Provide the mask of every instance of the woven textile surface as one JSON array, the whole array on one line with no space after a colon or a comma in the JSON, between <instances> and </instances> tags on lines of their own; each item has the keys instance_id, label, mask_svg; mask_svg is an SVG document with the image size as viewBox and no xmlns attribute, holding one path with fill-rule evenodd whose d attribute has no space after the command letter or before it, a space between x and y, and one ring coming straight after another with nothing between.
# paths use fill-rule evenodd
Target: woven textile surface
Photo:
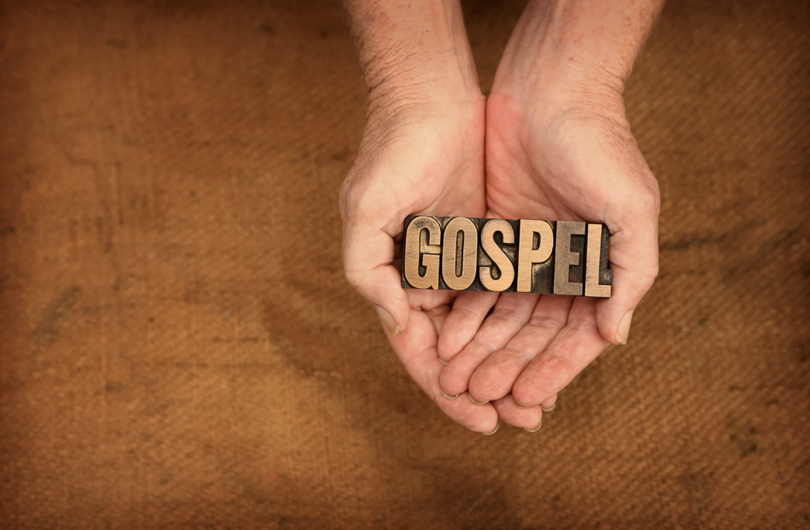
<instances>
[{"instance_id":1,"label":"woven textile surface","mask_svg":"<svg viewBox=\"0 0 810 530\"><path fill-rule=\"evenodd\" d=\"M628 346L609 349L569 386L537 434L503 426L493 438L471 433L447 419L411 381L388 346L372 308L343 281L338 188L356 155L365 119L365 89L340 6L327 1L0 1L0 528L808 528L810 519L810 10L808 2L670 0L637 64L626 92L629 120L662 189L661 275L635 315ZM465 18L485 92L523 2L465 1Z\"/></svg>"}]
</instances>

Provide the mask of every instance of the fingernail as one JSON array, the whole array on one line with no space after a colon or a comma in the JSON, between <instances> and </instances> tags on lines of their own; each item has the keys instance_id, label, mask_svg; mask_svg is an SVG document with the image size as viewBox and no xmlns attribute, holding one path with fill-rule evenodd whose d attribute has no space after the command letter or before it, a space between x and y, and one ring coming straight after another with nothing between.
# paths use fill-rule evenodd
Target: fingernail
<instances>
[{"instance_id":1,"label":"fingernail","mask_svg":"<svg viewBox=\"0 0 810 530\"><path fill-rule=\"evenodd\" d=\"M550 412L554 410L556 406L556 403L549 408L541 408L543 412Z\"/></svg>"},{"instance_id":2,"label":"fingernail","mask_svg":"<svg viewBox=\"0 0 810 530\"><path fill-rule=\"evenodd\" d=\"M542 419L539 424L535 428L531 429L523 429L530 433L534 433L540 430L542 426Z\"/></svg>"},{"instance_id":3,"label":"fingernail","mask_svg":"<svg viewBox=\"0 0 810 530\"><path fill-rule=\"evenodd\" d=\"M619 325L616 337L617 342L623 345L626 345L628 338L631 323L633 312L632 310L626 313L623 317Z\"/></svg>"},{"instance_id":4,"label":"fingernail","mask_svg":"<svg viewBox=\"0 0 810 530\"><path fill-rule=\"evenodd\" d=\"M446 361L440 357L439 358L440 362L444 365L448 365L448 362Z\"/></svg>"},{"instance_id":5,"label":"fingernail","mask_svg":"<svg viewBox=\"0 0 810 530\"><path fill-rule=\"evenodd\" d=\"M470 393L468 393L468 397L471 402L476 405L483 405L489 402L488 400L483 402L479 402L474 399Z\"/></svg>"},{"instance_id":6,"label":"fingernail","mask_svg":"<svg viewBox=\"0 0 810 530\"><path fill-rule=\"evenodd\" d=\"M380 306L375 306L375 309L381 321L390 334L394 336L398 334L400 330L399 326L391 315L387 310Z\"/></svg>"},{"instance_id":7,"label":"fingernail","mask_svg":"<svg viewBox=\"0 0 810 530\"><path fill-rule=\"evenodd\" d=\"M484 434L486 436L491 436L495 434L498 430L499 428L499 424L496 424L496 426L494 430L488 433L481 433Z\"/></svg>"},{"instance_id":8,"label":"fingernail","mask_svg":"<svg viewBox=\"0 0 810 530\"><path fill-rule=\"evenodd\" d=\"M458 394L454 395L450 395L446 393L443 391L441 391L442 395L447 399L450 400L454 400L460 395Z\"/></svg>"}]
</instances>

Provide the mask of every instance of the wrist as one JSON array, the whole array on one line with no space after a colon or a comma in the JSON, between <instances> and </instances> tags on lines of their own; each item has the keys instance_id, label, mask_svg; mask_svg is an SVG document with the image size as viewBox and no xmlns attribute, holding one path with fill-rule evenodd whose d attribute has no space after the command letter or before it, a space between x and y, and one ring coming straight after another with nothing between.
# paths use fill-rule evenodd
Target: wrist
<instances>
[{"instance_id":1,"label":"wrist","mask_svg":"<svg viewBox=\"0 0 810 530\"><path fill-rule=\"evenodd\" d=\"M378 63L368 69L365 78L368 91L367 102L367 116L384 115L414 110L442 112L451 110L456 107L474 104L484 99L476 77L467 75L458 69L459 59L453 56L437 57L425 57L422 61L415 56L406 58L395 58L391 60L377 59Z\"/></svg>"},{"instance_id":2,"label":"wrist","mask_svg":"<svg viewBox=\"0 0 810 530\"><path fill-rule=\"evenodd\" d=\"M475 100L481 96L477 75L465 30L459 0L345 0L368 92L369 112L374 113L376 108L432 102L465 101Z\"/></svg>"},{"instance_id":3,"label":"wrist","mask_svg":"<svg viewBox=\"0 0 810 530\"><path fill-rule=\"evenodd\" d=\"M600 0L531 0L522 15L508 44L496 76L493 91L505 89L535 93L558 91L597 96L609 99L621 94L636 57L644 43L663 0L617 0L611 3Z\"/></svg>"},{"instance_id":4,"label":"wrist","mask_svg":"<svg viewBox=\"0 0 810 530\"><path fill-rule=\"evenodd\" d=\"M623 84L615 76L592 71L584 71L555 56L535 57L531 67L525 71L512 71L502 76L500 70L496 77L489 99L490 104L500 108L507 107L516 113L527 113L535 123L549 123L561 115L581 115L604 116L616 121L624 122L625 112L623 96Z\"/></svg>"}]
</instances>

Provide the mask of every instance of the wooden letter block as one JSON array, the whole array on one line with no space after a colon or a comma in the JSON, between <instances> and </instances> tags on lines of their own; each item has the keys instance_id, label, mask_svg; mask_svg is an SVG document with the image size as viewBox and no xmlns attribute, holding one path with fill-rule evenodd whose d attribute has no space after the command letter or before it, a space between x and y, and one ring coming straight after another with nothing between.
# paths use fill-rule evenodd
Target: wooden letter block
<instances>
[{"instance_id":1,"label":"wooden letter block","mask_svg":"<svg viewBox=\"0 0 810 530\"><path fill-rule=\"evenodd\" d=\"M574 249L580 245L573 245L572 236L577 235L585 235L586 223L580 222L557 221L554 284L554 294L583 295L583 284L580 271L581 253ZM572 269L577 266L577 270Z\"/></svg>"},{"instance_id":2,"label":"wooden letter block","mask_svg":"<svg viewBox=\"0 0 810 530\"><path fill-rule=\"evenodd\" d=\"M515 230L509 221L501 219L490 219L485 221L481 233L481 245L483 257L480 261L483 265L479 266L479 276L482 286L489 291L503 292L510 288L514 280L515 275L514 264L504 249L502 245L515 245ZM501 246L495 239L496 234L501 234ZM488 258L490 264L485 263Z\"/></svg>"},{"instance_id":3,"label":"wooden letter block","mask_svg":"<svg viewBox=\"0 0 810 530\"><path fill-rule=\"evenodd\" d=\"M517 292L551 293L553 284L552 254L554 247L554 234L550 223L546 221L520 219L519 223L520 229L520 242L518 251Z\"/></svg>"},{"instance_id":4,"label":"wooden letter block","mask_svg":"<svg viewBox=\"0 0 810 530\"><path fill-rule=\"evenodd\" d=\"M464 290L470 287L476 277L478 246L478 230L475 224L469 218L461 217L451 219L444 229L442 252L442 276L448 288L454 290Z\"/></svg>"},{"instance_id":5,"label":"wooden letter block","mask_svg":"<svg viewBox=\"0 0 810 530\"><path fill-rule=\"evenodd\" d=\"M439 277L441 246L441 228L438 221L434 217L420 216L415 218L408 224L406 219L406 230L404 239L403 260L404 264L403 271L404 281L408 282L412 287L420 289L439 289Z\"/></svg>"},{"instance_id":6,"label":"wooden letter block","mask_svg":"<svg viewBox=\"0 0 810 530\"><path fill-rule=\"evenodd\" d=\"M587 226L586 273L584 295L590 297L598 297L609 298L611 294L612 272L608 267L608 249L609 235L607 230L600 224L589 224Z\"/></svg>"},{"instance_id":7,"label":"wooden letter block","mask_svg":"<svg viewBox=\"0 0 810 530\"><path fill-rule=\"evenodd\" d=\"M565 295L583 295L593 297L610 297L612 277L608 259L609 233L605 225L580 222L561 221L489 219L458 217L438 217L420 215L406 217L403 241L402 286L406 288L492 291L497 292L526 292Z\"/></svg>"}]
</instances>

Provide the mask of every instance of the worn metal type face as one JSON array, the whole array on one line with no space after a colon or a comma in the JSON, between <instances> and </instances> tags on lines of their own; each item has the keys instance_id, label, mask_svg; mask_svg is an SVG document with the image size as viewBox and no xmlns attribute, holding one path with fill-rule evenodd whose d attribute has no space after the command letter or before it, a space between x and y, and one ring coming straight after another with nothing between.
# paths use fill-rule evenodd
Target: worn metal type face
<instances>
[{"instance_id":1,"label":"worn metal type face","mask_svg":"<svg viewBox=\"0 0 810 530\"><path fill-rule=\"evenodd\" d=\"M609 233L605 225L582 222L531 220L514 220L456 217L438 217L420 215L406 217L403 235L402 286L406 288L464 290L504 292L524 292L565 295L580 295L605 298L610 297L612 276L608 259Z\"/></svg>"}]
</instances>

